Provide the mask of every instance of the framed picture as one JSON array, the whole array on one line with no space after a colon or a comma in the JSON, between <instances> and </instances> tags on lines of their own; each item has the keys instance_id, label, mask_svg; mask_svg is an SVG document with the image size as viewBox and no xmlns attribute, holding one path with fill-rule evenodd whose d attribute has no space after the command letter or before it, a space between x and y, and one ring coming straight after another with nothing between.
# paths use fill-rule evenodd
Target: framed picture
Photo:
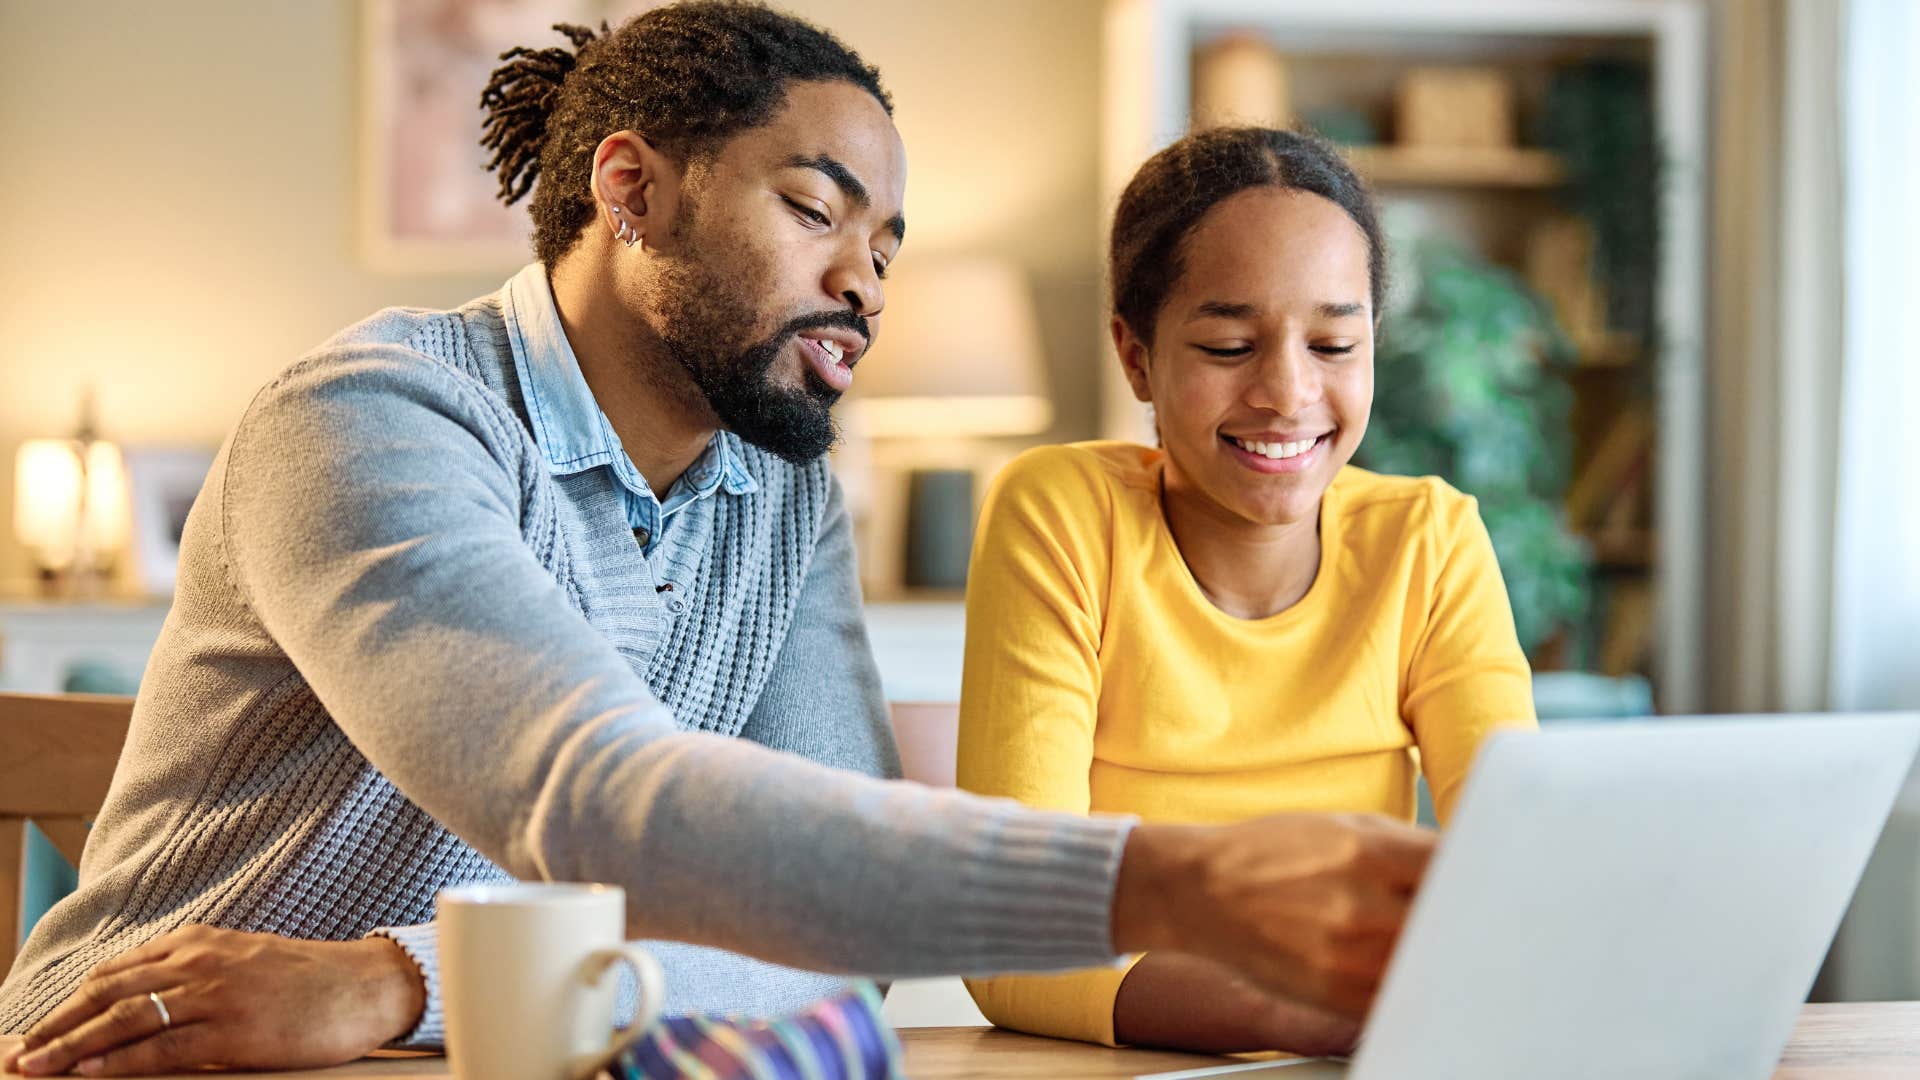
<instances>
[{"instance_id":1,"label":"framed picture","mask_svg":"<svg viewBox=\"0 0 1920 1080\"><path fill-rule=\"evenodd\" d=\"M550 28L556 23L613 24L656 4L642 0L361 0L359 241L363 256L374 270L402 273L509 273L531 259L530 223L525 200L507 208L497 200L498 179L484 168L489 155L479 144L483 118L478 99L502 53L513 47L571 47L567 39Z\"/></svg>"},{"instance_id":2,"label":"framed picture","mask_svg":"<svg viewBox=\"0 0 1920 1080\"><path fill-rule=\"evenodd\" d=\"M129 553L136 585L144 592L154 595L171 595L176 581L181 536L189 513L205 481L217 451L206 448L134 447L123 450L129 496Z\"/></svg>"}]
</instances>

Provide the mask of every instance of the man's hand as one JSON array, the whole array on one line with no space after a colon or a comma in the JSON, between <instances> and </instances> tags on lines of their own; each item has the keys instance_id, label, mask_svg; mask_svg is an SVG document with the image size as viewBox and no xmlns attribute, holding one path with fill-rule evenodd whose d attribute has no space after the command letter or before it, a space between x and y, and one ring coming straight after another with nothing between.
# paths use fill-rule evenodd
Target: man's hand
<instances>
[{"instance_id":1,"label":"man's hand","mask_svg":"<svg viewBox=\"0 0 1920 1080\"><path fill-rule=\"evenodd\" d=\"M1164 949L1194 954L1225 964L1267 991L1343 1016L1363 1018L1372 1001L1437 839L1433 832L1374 815L1284 814L1226 827L1141 825L1131 834L1122 861L1114 904L1113 940L1121 951Z\"/></svg>"},{"instance_id":2,"label":"man's hand","mask_svg":"<svg viewBox=\"0 0 1920 1080\"><path fill-rule=\"evenodd\" d=\"M390 939L374 938L348 942L310 941L194 926L175 931L94 968L73 995L27 1032L22 1046L5 1065L28 1077L75 1072L89 1077L177 1072L209 1065L273 1070L329 1066L360 1057L411 1030L424 1007L424 986L413 962ZM148 994L158 993L169 1024Z\"/></svg>"}]
</instances>

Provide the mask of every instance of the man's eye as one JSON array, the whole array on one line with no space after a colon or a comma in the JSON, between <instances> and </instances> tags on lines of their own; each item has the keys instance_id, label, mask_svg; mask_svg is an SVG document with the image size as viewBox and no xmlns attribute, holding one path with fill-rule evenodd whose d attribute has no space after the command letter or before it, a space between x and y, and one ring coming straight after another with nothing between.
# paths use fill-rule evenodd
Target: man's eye
<instances>
[{"instance_id":1,"label":"man's eye","mask_svg":"<svg viewBox=\"0 0 1920 1080\"><path fill-rule=\"evenodd\" d=\"M797 213L819 227L828 227L831 223L829 218L823 213L786 196L782 196L783 201Z\"/></svg>"},{"instance_id":2,"label":"man's eye","mask_svg":"<svg viewBox=\"0 0 1920 1080\"><path fill-rule=\"evenodd\" d=\"M1202 345L1195 345L1199 350L1209 355L1223 358L1243 356L1251 352L1251 346L1238 346L1221 348Z\"/></svg>"},{"instance_id":3,"label":"man's eye","mask_svg":"<svg viewBox=\"0 0 1920 1080\"><path fill-rule=\"evenodd\" d=\"M886 263L879 259L875 259L873 264L876 276L879 280L886 280L888 276Z\"/></svg>"},{"instance_id":4,"label":"man's eye","mask_svg":"<svg viewBox=\"0 0 1920 1080\"><path fill-rule=\"evenodd\" d=\"M1341 356L1352 353L1356 347L1351 344L1345 345L1321 345L1313 346L1313 350L1324 355Z\"/></svg>"}]
</instances>

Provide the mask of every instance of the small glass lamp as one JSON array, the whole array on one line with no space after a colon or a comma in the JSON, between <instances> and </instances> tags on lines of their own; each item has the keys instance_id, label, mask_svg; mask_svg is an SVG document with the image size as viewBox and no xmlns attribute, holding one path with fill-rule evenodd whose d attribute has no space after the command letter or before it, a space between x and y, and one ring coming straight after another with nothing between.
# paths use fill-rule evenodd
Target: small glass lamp
<instances>
[{"instance_id":1,"label":"small glass lamp","mask_svg":"<svg viewBox=\"0 0 1920 1080\"><path fill-rule=\"evenodd\" d=\"M14 528L16 538L29 552L46 591L93 592L111 568L128 535L129 495L123 456L115 444L94 437L90 422L83 422L82 430L72 439L43 438L27 440L16 454Z\"/></svg>"}]
</instances>

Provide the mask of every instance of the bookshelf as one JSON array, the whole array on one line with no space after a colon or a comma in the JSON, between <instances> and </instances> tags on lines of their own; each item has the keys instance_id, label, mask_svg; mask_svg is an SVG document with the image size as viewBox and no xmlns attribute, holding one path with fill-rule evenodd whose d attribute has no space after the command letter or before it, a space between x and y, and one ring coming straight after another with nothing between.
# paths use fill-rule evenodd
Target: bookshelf
<instances>
[{"instance_id":1,"label":"bookshelf","mask_svg":"<svg viewBox=\"0 0 1920 1080\"><path fill-rule=\"evenodd\" d=\"M1566 167L1553 153L1523 148L1499 149L1406 148L1394 147L1354 146L1345 153L1350 164L1372 187L1425 187L1552 188L1565 182Z\"/></svg>"},{"instance_id":2,"label":"bookshelf","mask_svg":"<svg viewBox=\"0 0 1920 1080\"><path fill-rule=\"evenodd\" d=\"M1333 107L1373 120L1378 139L1350 140L1349 159L1389 209L1401 204L1483 258L1528 277L1541 222L1561 213L1573 172L1568 162L1529 141L1524 123L1508 146L1397 146L1389 98L1411 69L1499 68L1510 85L1522 119L1537 108L1555 71L1589 57L1629 58L1649 75L1648 114L1666 163L1658 198L1659 245L1651 296L1653 332L1631 334L1566 309L1578 352L1565 377L1572 394L1573 473L1566 492L1567 517L1592 554L1593 619L1601 631L1544 659L1607 674L1645 673L1664 712L1697 712L1701 698L1705 521L1704 246L1707 103L1706 9L1694 0L1357 0L1331 6L1309 0L1109 0L1104 28L1102 194L1110 207L1140 161L1187 130L1191 113L1205 105L1200 56L1233 37L1263 40L1284 59L1284 115L1312 119ZM1103 429L1111 437L1142 438L1143 420L1116 369L1103 375ZM1604 307L1603 299L1555 294L1556 308Z\"/></svg>"}]
</instances>

